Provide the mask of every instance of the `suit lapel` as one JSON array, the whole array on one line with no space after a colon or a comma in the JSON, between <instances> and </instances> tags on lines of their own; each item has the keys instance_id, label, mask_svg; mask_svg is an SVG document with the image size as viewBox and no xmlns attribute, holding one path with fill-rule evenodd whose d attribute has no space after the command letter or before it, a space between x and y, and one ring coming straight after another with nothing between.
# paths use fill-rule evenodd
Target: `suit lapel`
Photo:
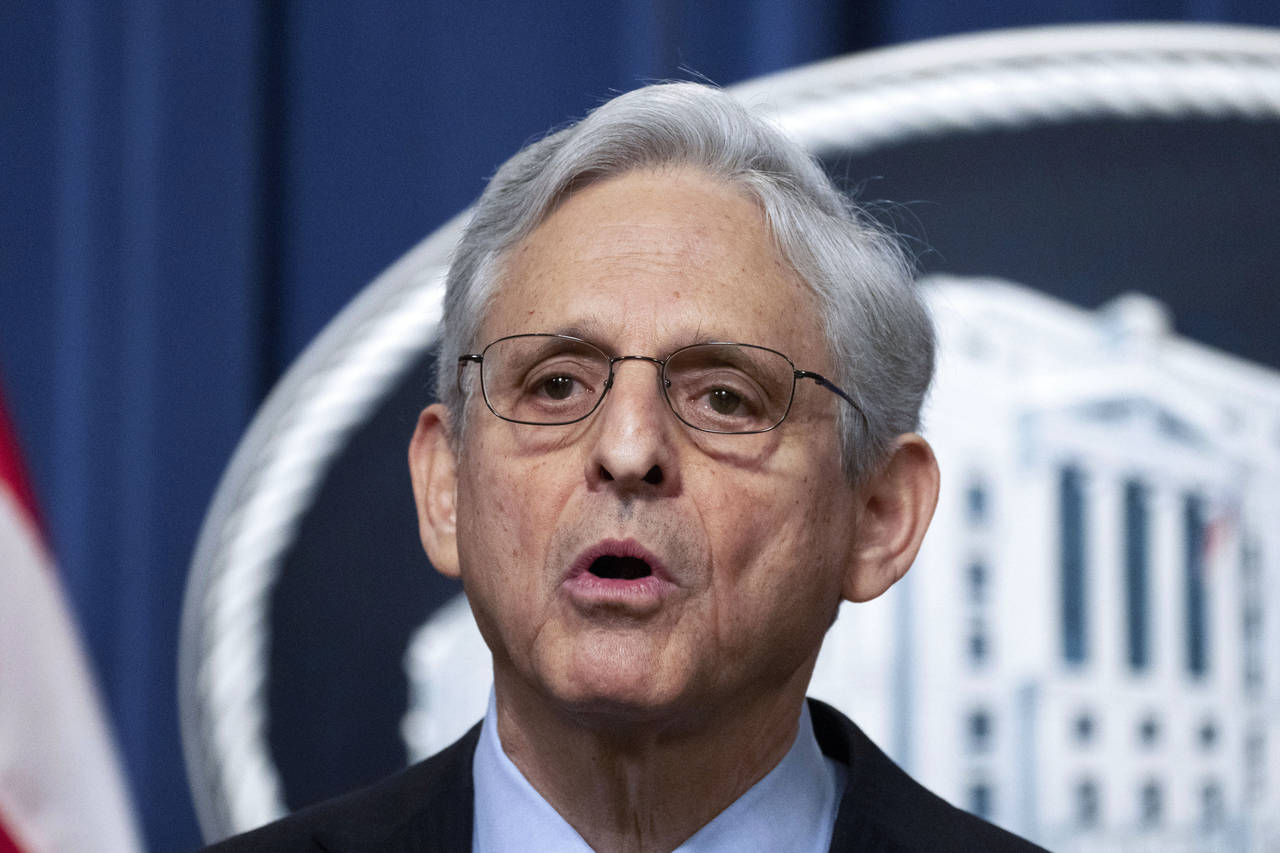
<instances>
[{"instance_id":1,"label":"suit lapel","mask_svg":"<svg viewBox=\"0 0 1280 853\"><path fill-rule=\"evenodd\" d=\"M313 834L313 841L326 853L455 853L471 850L474 804L472 764L480 729L478 724L460 740L442 752L410 769L408 778L401 783L378 819L357 827L327 827Z\"/></svg>"}]
</instances>

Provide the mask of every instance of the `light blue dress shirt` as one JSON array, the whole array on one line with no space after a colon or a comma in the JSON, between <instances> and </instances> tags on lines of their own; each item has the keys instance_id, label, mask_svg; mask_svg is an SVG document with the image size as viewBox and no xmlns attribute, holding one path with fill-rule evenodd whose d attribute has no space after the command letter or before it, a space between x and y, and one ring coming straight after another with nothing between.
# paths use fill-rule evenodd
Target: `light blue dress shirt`
<instances>
[{"instance_id":1,"label":"light blue dress shirt","mask_svg":"<svg viewBox=\"0 0 1280 853\"><path fill-rule=\"evenodd\" d=\"M796 851L800 853L827 853L838 808L847 779L847 768L823 756L816 740L806 702L803 708L795 742L776 767L712 820L679 846L674 853L748 853L752 851ZM590 853L591 848L533 787L503 751L497 730L496 707L492 693L474 757L475 818L472 853Z\"/></svg>"}]
</instances>

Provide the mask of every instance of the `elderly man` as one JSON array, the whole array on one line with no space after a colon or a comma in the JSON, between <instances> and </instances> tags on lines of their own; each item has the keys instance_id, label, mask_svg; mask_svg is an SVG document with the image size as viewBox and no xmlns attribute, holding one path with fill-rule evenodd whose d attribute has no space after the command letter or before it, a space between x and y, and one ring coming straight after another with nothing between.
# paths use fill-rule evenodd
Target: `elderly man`
<instances>
[{"instance_id":1,"label":"elderly man","mask_svg":"<svg viewBox=\"0 0 1280 853\"><path fill-rule=\"evenodd\" d=\"M804 696L821 644L841 602L873 599L902 577L914 559L937 500L938 470L928 443L913 432L932 371L933 333L897 246L845 202L810 157L722 92L690 83L643 88L616 98L576 125L528 147L501 168L481 198L450 270L438 362L440 401L422 412L408 453L423 545L437 570L460 579L495 664L492 699L484 722L446 751L374 787L305 811L228 843L227 850L685 851L1018 850L1032 846L944 803L897 769L848 719Z\"/></svg>"}]
</instances>

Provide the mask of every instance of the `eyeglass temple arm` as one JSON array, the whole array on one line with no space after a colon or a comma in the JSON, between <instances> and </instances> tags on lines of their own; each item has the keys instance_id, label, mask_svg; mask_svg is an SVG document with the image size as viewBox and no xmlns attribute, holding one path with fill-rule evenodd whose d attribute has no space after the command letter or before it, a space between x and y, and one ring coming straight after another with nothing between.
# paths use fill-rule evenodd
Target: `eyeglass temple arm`
<instances>
[{"instance_id":1,"label":"eyeglass temple arm","mask_svg":"<svg viewBox=\"0 0 1280 853\"><path fill-rule=\"evenodd\" d=\"M809 371L796 369L794 373L797 379L804 378L811 379L817 384L827 389L841 398L853 407L861 416L865 426L869 427L869 422L865 413L861 407L850 395L820 374Z\"/></svg>"},{"instance_id":2,"label":"eyeglass temple arm","mask_svg":"<svg viewBox=\"0 0 1280 853\"><path fill-rule=\"evenodd\" d=\"M459 391L462 391L462 377L463 369L470 363L483 363L483 355L474 353L472 354L464 354L458 357L456 384Z\"/></svg>"}]
</instances>

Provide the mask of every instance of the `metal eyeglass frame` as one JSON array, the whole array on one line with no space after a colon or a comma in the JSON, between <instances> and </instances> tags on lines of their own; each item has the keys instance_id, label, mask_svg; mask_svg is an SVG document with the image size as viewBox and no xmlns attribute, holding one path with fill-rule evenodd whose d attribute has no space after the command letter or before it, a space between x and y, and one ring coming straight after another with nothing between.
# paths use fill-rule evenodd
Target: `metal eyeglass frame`
<instances>
[{"instance_id":1,"label":"metal eyeglass frame","mask_svg":"<svg viewBox=\"0 0 1280 853\"><path fill-rule=\"evenodd\" d=\"M536 337L561 339L589 347L608 362L608 375L602 391L591 408L581 416L569 420L549 422L520 420L502 415L492 406L485 388L483 369L480 378L482 397L491 413L502 420L523 425L542 426L562 426L580 422L588 418L599 408L613 385L615 364L624 361L645 361L658 366L662 396L668 407L680 422L695 430L713 434L736 435L758 434L774 430L786 420L794 401L797 379L809 379L836 395L855 409L866 424L867 419L864 411L850 395L820 374L796 368L788 356L776 350L764 346L728 341L709 341L680 347L662 359L644 355L628 355L610 356L593 343L574 336L551 333L522 333L499 338L489 343L478 353L463 354L458 357L458 389L462 390L462 370L469 364L483 364L485 353L496 344L512 339ZM668 389L671 383L666 374L666 364L682 352L705 346L737 346L769 352L781 357L792 369L792 386L785 410L775 423L764 429L728 431L708 429L694 425L681 416L669 396Z\"/></svg>"}]
</instances>

